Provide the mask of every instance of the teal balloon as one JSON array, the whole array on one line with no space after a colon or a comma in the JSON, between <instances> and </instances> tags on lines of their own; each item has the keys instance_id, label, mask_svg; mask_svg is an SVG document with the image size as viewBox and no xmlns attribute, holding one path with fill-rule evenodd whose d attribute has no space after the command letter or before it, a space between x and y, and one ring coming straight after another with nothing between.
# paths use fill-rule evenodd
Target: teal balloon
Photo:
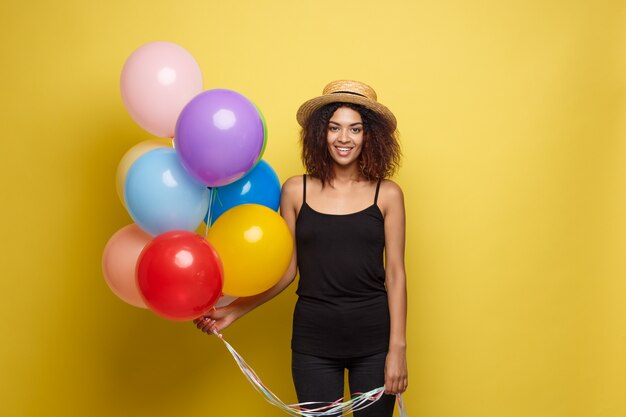
<instances>
[{"instance_id":1,"label":"teal balloon","mask_svg":"<svg viewBox=\"0 0 626 417\"><path fill-rule=\"evenodd\" d=\"M210 207L210 211L205 218L206 223L210 215L212 225L224 212L234 207L243 204L257 204L265 206L273 210L278 210L280 203L280 182L278 176L270 165L266 161L262 160L242 178L230 184L221 187L213 188L213 200Z\"/></svg>"},{"instance_id":2,"label":"teal balloon","mask_svg":"<svg viewBox=\"0 0 626 417\"><path fill-rule=\"evenodd\" d=\"M207 187L190 176L183 167L174 149L162 148L150 151L138 158L132 165L127 174L125 185L125 198L126 206L133 220L145 231L154 236L173 230L195 231L202 222L208 208L209 199Z\"/></svg>"}]
</instances>

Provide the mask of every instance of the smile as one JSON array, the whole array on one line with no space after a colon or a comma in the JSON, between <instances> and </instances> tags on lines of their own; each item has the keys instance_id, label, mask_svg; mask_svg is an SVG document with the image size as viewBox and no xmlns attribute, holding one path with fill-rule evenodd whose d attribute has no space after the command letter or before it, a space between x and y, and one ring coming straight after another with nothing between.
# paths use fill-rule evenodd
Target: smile
<instances>
[{"instance_id":1,"label":"smile","mask_svg":"<svg viewBox=\"0 0 626 417\"><path fill-rule=\"evenodd\" d=\"M335 148L341 156L347 156L353 148L351 147L343 147L335 146Z\"/></svg>"}]
</instances>

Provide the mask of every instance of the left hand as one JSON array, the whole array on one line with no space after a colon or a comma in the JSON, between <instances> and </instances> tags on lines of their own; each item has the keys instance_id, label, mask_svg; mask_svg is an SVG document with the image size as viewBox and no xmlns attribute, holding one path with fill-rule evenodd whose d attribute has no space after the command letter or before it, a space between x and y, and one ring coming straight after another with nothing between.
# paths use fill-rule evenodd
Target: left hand
<instances>
[{"instance_id":1,"label":"left hand","mask_svg":"<svg viewBox=\"0 0 626 417\"><path fill-rule=\"evenodd\" d=\"M402 348L398 348L396 349L390 349L387 355L385 365L385 380L384 384L385 388L385 394L394 395L403 393L408 388L408 373L406 359L406 351Z\"/></svg>"}]
</instances>

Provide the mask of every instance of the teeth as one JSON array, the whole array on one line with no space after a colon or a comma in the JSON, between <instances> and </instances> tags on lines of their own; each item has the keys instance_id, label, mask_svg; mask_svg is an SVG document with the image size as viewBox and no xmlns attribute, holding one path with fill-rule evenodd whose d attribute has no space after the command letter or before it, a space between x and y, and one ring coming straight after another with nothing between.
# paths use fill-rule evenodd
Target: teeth
<instances>
[{"instance_id":1,"label":"teeth","mask_svg":"<svg viewBox=\"0 0 626 417\"><path fill-rule=\"evenodd\" d=\"M340 151L345 152L349 151L351 148L338 148L340 147L336 148Z\"/></svg>"}]
</instances>

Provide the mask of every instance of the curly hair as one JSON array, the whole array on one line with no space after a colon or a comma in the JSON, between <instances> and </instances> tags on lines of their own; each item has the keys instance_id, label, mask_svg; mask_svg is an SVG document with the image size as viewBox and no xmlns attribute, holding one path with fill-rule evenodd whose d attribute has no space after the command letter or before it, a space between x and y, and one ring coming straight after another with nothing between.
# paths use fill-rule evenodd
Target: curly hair
<instances>
[{"instance_id":1,"label":"curly hair","mask_svg":"<svg viewBox=\"0 0 626 417\"><path fill-rule=\"evenodd\" d=\"M375 112L361 105L349 103L337 102L325 105L314 111L306 122L301 132L302 160L308 174L321 180L323 185L333 179L333 162L327 147L327 132L329 120L337 109L341 107L348 107L358 112L362 116L364 139L361 153L359 157L359 166L361 174L370 181L391 177L396 171L400 164L401 152L395 128Z\"/></svg>"}]
</instances>

